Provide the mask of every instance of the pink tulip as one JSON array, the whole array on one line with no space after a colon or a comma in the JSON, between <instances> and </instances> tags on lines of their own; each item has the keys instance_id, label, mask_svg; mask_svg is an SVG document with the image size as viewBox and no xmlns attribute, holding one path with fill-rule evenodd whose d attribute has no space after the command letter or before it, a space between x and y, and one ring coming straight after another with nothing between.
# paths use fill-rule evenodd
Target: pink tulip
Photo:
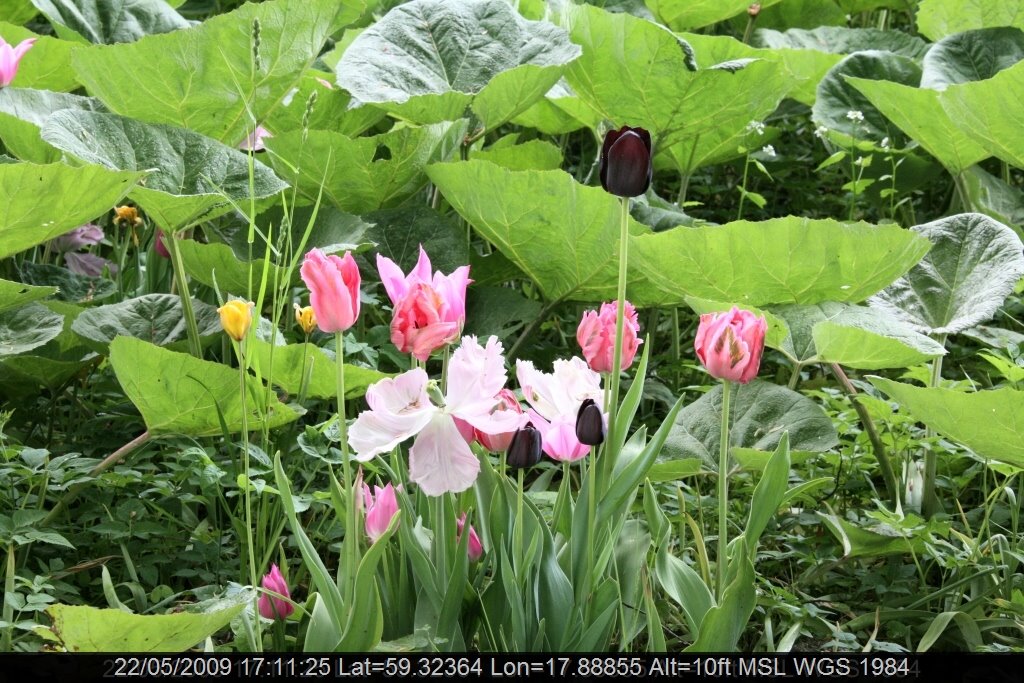
<instances>
[{"instance_id":1,"label":"pink tulip","mask_svg":"<svg viewBox=\"0 0 1024 683\"><path fill-rule=\"evenodd\" d=\"M407 275L390 259L378 254L377 259L378 270L383 284L393 306L397 309L403 300L422 284L428 285L438 296L443 304L437 307L439 320L446 323L455 323L460 333L465 320L466 290L469 283L469 266L461 266L448 276L438 271L431 274L431 262L421 244L417 264Z\"/></svg>"},{"instance_id":2,"label":"pink tulip","mask_svg":"<svg viewBox=\"0 0 1024 683\"><path fill-rule=\"evenodd\" d=\"M372 494L368 485L363 484L363 494L366 511L365 522L365 531L371 542L375 542L384 534L398 510L395 488L390 482L384 487L375 486Z\"/></svg>"},{"instance_id":3,"label":"pink tulip","mask_svg":"<svg viewBox=\"0 0 1024 683\"><path fill-rule=\"evenodd\" d=\"M700 361L714 378L746 384L755 378L758 372L764 346L764 339L767 327L765 318L733 306L729 312L701 315L695 341L695 349Z\"/></svg>"},{"instance_id":4,"label":"pink tulip","mask_svg":"<svg viewBox=\"0 0 1024 683\"><path fill-rule=\"evenodd\" d=\"M601 387L601 376L593 370L580 358L575 357L569 360L555 360L552 373L539 372L530 361L517 361L517 377L527 403L532 407L527 413L531 422L541 434L543 451L554 460L568 462L580 460L591 452L591 447L580 442L576 433L576 424L580 408L585 400L590 399L600 406L604 401L604 393Z\"/></svg>"},{"instance_id":5,"label":"pink tulip","mask_svg":"<svg viewBox=\"0 0 1024 683\"><path fill-rule=\"evenodd\" d=\"M257 606L260 615L268 619L285 619L294 612L294 607L290 601L290 594L288 586L277 565L273 564L269 573L262 578L262 588L284 596L288 600L264 593L259 597Z\"/></svg>"},{"instance_id":6,"label":"pink tulip","mask_svg":"<svg viewBox=\"0 0 1024 683\"><path fill-rule=\"evenodd\" d=\"M614 360L617 302L603 303L599 311L586 311L577 330L577 340L590 367L596 372L607 373L612 371ZM638 337L639 327L636 309L627 300L624 304L624 314L622 350L620 370L625 370L632 364L641 341Z\"/></svg>"},{"instance_id":7,"label":"pink tulip","mask_svg":"<svg viewBox=\"0 0 1024 683\"><path fill-rule=\"evenodd\" d=\"M155 253L165 259L171 259L170 254L164 240L164 235L163 230L157 229L154 246Z\"/></svg>"},{"instance_id":8,"label":"pink tulip","mask_svg":"<svg viewBox=\"0 0 1024 683\"><path fill-rule=\"evenodd\" d=\"M313 307L318 326L323 332L332 333L348 330L355 322L360 312L360 274L357 265L350 252L346 252L343 258L333 255L326 255L318 249L314 248L307 253L301 268L301 277L310 290L310 302Z\"/></svg>"},{"instance_id":9,"label":"pink tulip","mask_svg":"<svg viewBox=\"0 0 1024 683\"><path fill-rule=\"evenodd\" d=\"M265 149L263 141L266 138L273 137L273 134L261 126L257 126L251 133L249 133L246 137L238 146L240 150L248 152L259 152Z\"/></svg>"},{"instance_id":10,"label":"pink tulip","mask_svg":"<svg viewBox=\"0 0 1024 683\"><path fill-rule=\"evenodd\" d=\"M103 230L99 227L93 224L85 224L59 236L50 241L52 248L59 252L75 251L79 249L97 244L103 240L104 236Z\"/></svg>"},{"instance_id":11,"label":"pink tulip","mask_svg":"<svg viewBox=\"0 0 1024 683\"><path fill-rule=\"evenodd\" d=\"M116 275L118 268L117 264L105 258L89 253L67 252L64 256L65 262L69 270L74 273L91 277L100 277L106 268L111 275Z\"/></svg>"},{"instance_id":12,"label":"pink tulip","mask_svg":"<svg viewBox=\"0 0 1024 683\"><path fill-rule=\"evenodd\" d=\"M37 38L29 38L22 41L14 48L0 37L0 87L9 86L14 79L17 73L20 61L24 55L32 46L36 42Z\"/></svg>"},{"instance_id":13,"label":"pink tulip","mask_svg":"<svg viewBox=\"0 0 1024 683\"><path fill-rule=\"evenodd\" d=\"M473 526L469 524L469 536L467 548L467 553L468 557L471 562L476 562L480 560L483 554L483 547L479 537ZM462 535L466 520L466 513L463 513L457 520L457 525L458 529L457 533L456 542L461 542Z\"/></svg>"},{"instance_id":14,"label":"pink tulip","mask_svg":"<svg viewBox=\"0 0 1024 683\"><path fill-rule=\"evenodd\" d=\"M455 422L460 434L468 444L478 443L491 452L498 453L506 451L516 432L514 431L491 434L474 427L466 421L456 418ZM515 395L507 389L502 389L494 398L496 403L490 412L509 411L519 414L524 412Z\"/></svg>"},{"instance_id":15,"label":"pink tulip","mask_svg":"<svg viewBox=\"0 0 1024 683\"><path fill-rule=\"evenodd\" d=\"M445 321L447 307L443 297L428 283L416 283L403 297L395 307L391 327L391 342L403 353L409 353L422 362L428 360L432 352L457 339L460 331L459 322Z\"/></svg>"}]
</instances>

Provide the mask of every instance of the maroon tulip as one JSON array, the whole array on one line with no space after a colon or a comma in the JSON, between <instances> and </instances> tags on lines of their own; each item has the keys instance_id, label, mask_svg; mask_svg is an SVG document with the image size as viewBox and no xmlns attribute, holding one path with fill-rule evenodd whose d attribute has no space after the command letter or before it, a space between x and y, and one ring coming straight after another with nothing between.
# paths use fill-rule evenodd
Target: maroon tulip
<instances>
[{"instance_id":1,"label":"maroon tulip","mask_svg":"<svg viewBox=\"0 0 1024 683\"><path fill-rule=\"evenodd\" d=\"M605 137L600 157L600 178L602 186L609 193L623 197L634 197L644 194L650 186L652 175L652 143L650 134L646 129L623 126L619 131L608 131Z\"/></svg>"},{"instance_id":2,"label":"maroon tulip","mask_svg":"<svg viewBox=\"0 0 1024 683\"><path fill-rule=\"evenodd\" d=\"M541 433L529 422L524 426L515 432L508 447L507 454L507 463L514 468L527 468L536 465L542 457L542 440Z\"/></svg>"}]
</instances>

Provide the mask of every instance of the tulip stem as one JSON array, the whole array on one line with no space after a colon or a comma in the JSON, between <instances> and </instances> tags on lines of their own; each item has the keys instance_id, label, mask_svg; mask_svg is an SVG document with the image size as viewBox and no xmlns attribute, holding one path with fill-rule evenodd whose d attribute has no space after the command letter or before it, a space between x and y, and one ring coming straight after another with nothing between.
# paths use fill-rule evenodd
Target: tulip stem
<instances>
[{"instance_id":1,"label":"tulip stem","mask_svg":"<svg viewBox=\"0 0 1024 683\"><path fill-rule=\"evenodd\" d=\"M250 471L250 459L248 435L247 377L245 358L245 338L237 346L239 366L241 409L241 421L242 453L244 485L244 509L246 528L246 538L250 583L255 591L258 587L256 560L253 537ZM262 651L262 638L254 638L254 645L258 651ZM254 613L258 616L258 607ZM254 594L254 602L258 599Z\"/></svg>"},{"instance_id":2,"label":"tulip stem","mask_svg":"<svg viewBox=\"0 0 1024 683\"><path fill-rule=\"evenodd\" d=\"M166 245L171 255L172 269L182 306L182 310L185 318L188 339L190 352L197 358L202 358L202 352L198 327L191 301L191 297L184 269L184 263L179 249L177 236L172 229L164 233L166 240Z\"/></svg>"},{"instance_id":3,"label":"tulip stem","mask_svg":"<svg viewBox=\"0 0 1024 683\"><path fill-rule=\"evenodd\" d=\"M937 455L935 449L929 448L925 454L924 484L922 494L922 512L925 519L929 519L942 509L935 488L935 482L937 471ZM943 363L943 355L934 357L932 364L932 371L929 386L933 388L940 386L941 382L941 374ZM935 436L935 431L929 427L926 431L926 436L930 438ZM937 340L944 346L947 336L943 334Z\"/></svg>"},{"instance_id":4,"label":"tulip stem","mask_svg":"<svg viewBox=\"0 0 1024 683\"><path fill-rule=\"evenodd\" d=\"M348 507L346 533L344 544L347 549L346 578L348 586L355 590L355 575L358 568L358 552L356 494L352 479L350 458L347 440L347 426L345 404L344 344L343 331L335 331L337 391L338 430L342 455L343 477L342 487L347 497ZM347 596L351 605L355 597L354 593Z\"/></svg>"},{"instance_id":5,"label":"tulip stem","mask_svg":"<svg viewBox=\"0 0 1024 683\"><path fill-rule=\"evenodd\" d=\"M716 596L720 605L723 596L727 563L727 534L729 444L730 436L729 427L731 382L727 380L722 380L722 416L721 425L718 482L718 509L719 519L717 565L716 569L717 579Z\"/></svg>"},{"instance_id":6,"label":"tulip stem","mask_svg":"<svg viewBox=\"0 0 1024 683\"><path fill-rule=\"evenodd\" d=\"M628 243L629 197L620 197L620 230L619 243L620 249L617 290L615 338L612 367L610 373L610 393L608 427L609 436L617 434L618 427L617 422L620 377L621 373L624 322L628 261ZM602 493L609 484L617 455L618 443L613 443L605 450L603 461L604 472Z\"/></svg>"},{"instance_id":7,"label":"tulip stem","mask_svg":"<svg viewBox=\"0 0 1024 683\"><path fill-rule=\"evenodd\" d=\"M14 599L16 562L15 561L15 546L13 542L7 546L7 556L5 578L5 596L3 610L3 620L8 624L4 629L0 651L7 653L11 652L13 631L14 612L13 603L6 598L9 596Z\"/></svg>"}]
</instances>

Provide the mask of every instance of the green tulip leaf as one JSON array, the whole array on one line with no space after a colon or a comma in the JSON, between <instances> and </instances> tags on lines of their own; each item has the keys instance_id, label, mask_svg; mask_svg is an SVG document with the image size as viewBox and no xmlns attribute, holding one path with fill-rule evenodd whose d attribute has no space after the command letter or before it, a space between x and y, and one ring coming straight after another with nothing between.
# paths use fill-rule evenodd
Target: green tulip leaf
<instances>
[{"instance_id":1,"label":"green tulip leaf","mask_svg":"<svg viewBox=\"0 0 1024 683\"><path fill-rule=\"evenodd\" d=\"M150 171L144 185L133 189L132 197L164 230L178 230L225 213L233 208L230 200L247 205L250 193L249 157L245 154L192 131L165 125L149 124L116 115L82 111L61 111L52 115L42 129L42 138L54 146L86 162L121 171ZM253 161L252 191L257 199L273 195L287 186L259 161Z\"/></svg>"},{"instance_id":2,"label":"green tulip leaf","mask_svg":"<svg viewBox=\"0 0 1024 683\"><path fill-rule=\"evenodd\" d=\"M135 338L120 336L111 341L109 361L125 393L142 415L148 430L152 435L175 434L199 437L221 435L223 420L231 434L242 430L242 405L239 387L239 373L237 369L196 358L189 354L174 352ZM252 377L247 377L247 424L249 429L272 428L294 421L300 415L294 409L281 403ZM268 399L266 410L261 410L258 403Z\"/></svg>"},{"instance_id":3,"label":"green tulip leaf","mask_svg":"<svg viewBox=\"0 0 1024 683\"><path fill-rule=\"evenodd\" d=\"M949 438L962 443L980 456L1024 468L1024 392L1008 388L970 392L964 392L941 388L922 388L872 376L871 383L898 402L917 419Z\"/></svg>"},{"instance_id":4,"label":"green tulip leaf","mask_svg":"<svg viewBox=\"0 0 1024 683\"><path fill-rule=\"evenodd\" d=\"M0 356L16 356L42 346L54 339L63 332L65 316L52 311L38 303L30 303L19 308L0 313Z\"/></svg>"},{"instance_id":5,"label":"green tulip leaf","mask_svg":"<svg viewBox=\"0 0 1024 683\"><path fill-rule=\"evenodd\" d=\"M812 50L825 53L845 55L871 50L882 51L920 60L928 53L930 46L920 38L895 30L884 30L861 28L849 28L837 26L821 26L810 30L796 28L783 31L760 29L756 32L756 44L762 47L775 49L786 48Z\"/></svg>"},{"instance_id":6,"label":"green tulip leaf","mask_svg":"<svg viewBox=\"0 0 1024 683\"><path fill-rule=\"evenodd\" d=\"M961 214L911 228L913 232L923 236L933 243L931 251L905 275L874 297L871 305L900 319L928 334L955 334L990 319L1024 274L1024 246L1018 236L1008 227L982 214Z\"/></svg>"},{"instance_id":7,"label":"green tulip leaf","mask_svg":"<svg viewBox=\"0 0 1024 683\"><path fill-rule=\"evenodd\" d=\"M165 33L191 27L192 25L162 0L122 0L115 2L108 0L33 0L33 4L59 29L63 27L92 43L110 44L131 42L149 34Z\"/></svg>"},{"instance_id":8,"label":"green tulip leaf","mask_svg":"<svg viewBox=\"0 0 1024 683\"><path fill-rule=\"evenodd\" d=\"M976 29L1011 26L1024 29L1024 0L1001 0L997 2L988 2L984 0L921 0L917 12L917 26L920 33L934 41L950 35Z\"/></svg>"},{"instance_id":9,"label":"green tulip leaf","mask_svg":"<svg viewBox=\"0 0 1024 683\"><path fill-rule=\"evenodd\" d=\"M228 625L246 606L240 603L229 608L207 613L178 612L171 614L139 615L116 609L99 609L88 606L53 605L45 609L52 622L48 629L67 652L163 652L174 653L183 652L198 645Z\"/></svg>"},{"instance_id":10,"label":"green tulip leaf","mask_svg":"<svg viewBox=\"0 0 1024 683\"><path fill-rule=\"evenodd\" d=\"M511 171L486 161L472 161L436 164L428 168L428 175L459 214L540 287L549 300L601 301L613 297L617 273L616 253L619 236L619 199L598 188L580 185L563 171ZM639 262L631 262L629 293L631 301L638 305L661 302L662 295L647 284L645 270ZM630 219L631 231L634 235L649 230Z\"/></svg>"},{"instance_id":11,"label":"green tulip leaf","mask_svg":"<svg viewBox=\"0 0 1024 683\"><path fill-rule=\"evenodd\" d=\"M229 245L221 243L204 244L194 240L179 240L175 243L180 252L185 270L191 277L210 287L216 286L225 299L229 294L242 297L249 296L251 280L253 290L258 289L266 261L261 258L250 262L239 259ZM286 271L272 262L269 266L268 282L282 282ZM252 276L250 281L250 267Z\"/></svg>"},{"instance_id":12,"label":"green tulip leaf","mask_svg":"<svg viewBox=\"0 0 1024 683\"><path fill-rule=\"evenodd\" d=\"M838 444L838 437L831 420L814 401L785 387L756 379L747 385L734 384L731 400L732 423L730 431L730 446L772 451L778 447L784 433L788 432L790 446L795 450L823 452ZM664 454L671 458L698 458L711 467L717 469L720 438L722 388L717 386L680 411L665 443Z\"/></svg>"},{"instance_id":13,"label":"green tulip leaf","mask_svg":"<svg viewBox=\"0 0 1024 683\"><path fill-rule=\"evenodd\" d=\"M334 355L312 344L293 344L272 346L266 342L255 339L251 345L254 368L259 368L259 374L275 385L292 394L298 395L304 386L306 397L330 399L337 397L337 366ZM363 396L368 386L388 376L375 370L364 368L346 363L344 367L345 397L351 399Z\"/></svg>"},{"instance_id":14,"label":"green tulip leaf","mask_svg":"<svg viewBox=\"0 0 1024 683\"><path fill-rule=\"evenodd\" d=\"M951 85L985 80L1024 59L1024 32L1017 28L1001 27L968 31L944 38L931 47L924 59L921 87L942 90Z\"/></svg>"},{"instance_id":15,"label":"green tulip leaf","mask_svg":"<svg viewBox=\"0 0 1024 683\"><path fill-rule=\"evenodd\" d=\"M39 165L24 163L0 164L0 258L9 256L58 236L108 211L124 197L143 174L134 172L114 172L98 166L72 167L61 164Z\"/></svg>"},{"instance_id":16,"label":"green tulip leaf","mask_svg":"<svg viewBox=\"0 0 1024 683\"><path fill-rule=\"evenodd\" d=\"M51 163L61 160L61 152L40 138L40 130L54 112L64 109L78 109L86 111L103 111L102 103L95 99L65 93L7 87L0 89L0 138L9 151L20 159L37 163Z\"/></svg>"},{"instance_id":17,"label":"green tulip leaf","mask_svg":"<svg viewBox=\"0 0 1024 683\"><path fill-rule=\"evenodd\" d=\"M57 292L57 288L50 286L39 286L0 279L0 313L13 309L52 295Z\"/></svg>"},{"instance_id":18,"label":"green tulip leaf","mask_svg":"<svg viewBox=\"0 0 1024 683\"><path fill-rule=\"evenodd\" d=\"M341 3L332 0L275 0L243 6L229 13L211 17L198 26L165 34L146 36L132 43L76 49L73 59L74 70L91 95L101 99L111 111L140 120L188 128L233 146L241 142L254 126L253 121L263 121L298 82L304 70L310 66L333 31L361 16L366 6L363 0ZM253 25L258 21L260 33L259 65L253 66Z\"/></svg>"},{"instance_id":19,"label":"green tulip leaf","mask_svg":"<svg viewBox=\"0 0 1024 683\"><path fill-rule=\"evenodd\" d=\"M38 264L26 261L21 264L21 275L23 280L32 285L57 286L57 300L73 303L89 303L109 297L118 291L117 283L109 279L78 274L71 271L66 268L50 264Z\"/></svg>"},{"instance_id":20,"label":"green tulip leaf","mask_svg":"<svg viewBox=\"0 0 1024 683\"><path fill-rule=\"evenodd\" d=\"M113 304L100 306L83 311L72 324L72 330L80 336L98 344L105 349L116 336L128 336L146 341L158 346L167 346L175 342L183 342L186 338L186 328L180 297L176 295L158 293L145 295ZM219 315L214 307L194 299L192 304L200 335L212 335L221 332Z\"/></svg>"},{"instance_id":21,"label":"green tulip leaf","mask_svg":"<svg viewBox=\"0 0 1024 683\"><path fill-rule=\"evenodd\" d=\"M790 216L759 222L737 221L721 226L676 229L638 236L631 244L631 263L635 254L643 265L646 278L665 293L665 300L683 302L687 295L746 306L792 303L811 304L825 301L858 302L881 290L916 264L931 246L926 239L893 225L845 224L830 220L815 220Z\"/></svg>"},{"instance_id":22,"label":"green tulip leaf","mask_svg":"<svg viewBox=\"0 0 1024 683\"><path fill-rule=\"evenodd\" d=\"M823 126L844 136L860 141L869 140L876 143L888 137L893 147L904 147L908 140L901 130L872 105L871 101L846 80L850 77L879 81L886 81L916 87L920 84L921 68L913 59L886 52L866 51L849 55L830 70L818 85L817 97L812 112L813 119L816 125ZM856 115L857 111L863 116L862 122Z\"/></svg>"},{"instance_id":23,"label":"green tulip leaf","mask_svg":"<svg viewBox=\"0 0 1024 683\"><path fill-rule=\"evenodd\" d=\"M925 552L928 539L925 534L903 533L887 524L878 524L879 531L864 529L836 515L818 512L821 518L843 547L843 557L851 558L860 557L873 558L894 555L910 555Z\"/></svg>"},{"instance_id":24,"label":"green tulip leaf","mask_svg":"<svg viewBox=\"0 0 1024 683\"><path fill-rule=\"evenodd\" d=\"M337 64L337 83L361 102L378 105L399 116L420 124L459 119L470 105L487 129L492 129L528 108L558 81L566 64L579 56L579 48L570 41L564 30L544 21L527 21L503 0L417 0L395 7L353 41Z\"/></svg>"},{"instance_id":25,"label":"green tulip leaf","mask_svg":"<svg viewBox=\"0 0 1024 683\"><path fill-rule=\"evenodd\" d=\"M941 99L946 112L957 126L983 148L993 155L1020 168L1024 168L1024 145L1020 133L1024 124L1024 114L1018 105L1024 95L1024 62L1019 62L1014 66L1004 69L990 79L951 86L942 93Z\"/></svg>"},{"instance_id":26,"label":"green tulip leaf","mask_svg":"<svg viewBox=\"0 0 1024 683\"><path fill-rule=\"evenodd\" d=\"M667 26L677 31L704 27L736 16L746 12L750 4L744 0L647 0L646 4L660 21ZM776 4L782 0L768 0L759 4L766 7Z\"/></svg>"},{"instance_id":27,"label":"green tulip leaf","mask_svg":"<svg viewBox=\"0 0 1024 683\"><path fill-rule=\"evenodd\" d=\"M858 91L880 112L910 138L914 139L943 165L950 173L955 175L988 157L989 153L952 120L943 107L942 94L936 90L915 87L887 81L848 77L846 82Z\"/></svg>"},{"instance_id":28,"label":"green tulip leaf","mask_svg":"<svg viewBox=\"0 0 1024 683\"><path fill-rule=\"evenodd\" d=\"M28 38L36 37L37 41L23 57L11 86L19 88L31 88L54 91L70 91L80 87L71 68L71 51L75 47L75 43L50 36L42 36L20 26L16 26L0 21L0 35L10 44L15 45Z\"/></svg>"},{"instance_id":29,"label":"green tulip leaf","mask_svg":"<svg viewBox=\"0 0 1024 683\"><path fill-rule=\"evenodd\" d=\"M465 122L436 124L422 127L400 127L378 136L354 138L327 131L310 131L304 140L301 132L289 133L265 140L274 167L281 176L293 182L308 198L315 199L323 188L323 198L344 211L361 214L398 203L424 186L428 180L423 171L427 164L449 158L458 147L465 132Z\"/></svg>"},{"instance_id":30,"label":"green tulip leaf","mask_svg":"<svg viewBox=\"0 0 1024 683\"><path fill-rule=\"evenodd\" d=\"M646 128L652 133L655 151L684 141L692 146L699 136L702 146L713 148L730 142L753 119L762 118L775 109L792 85L785 68L779 61L731 60L728 68L715 68L712 61L700 61L705 68L698 69L691 45L653 23L623 14L612 14L595 7L580 5L567 9L572 39L584 47L583 55L568 67L566 78L580 98L616 127L626 124ZM618 49L622 45L631 45L629 50Z\"/></svg>"}]
</instances>

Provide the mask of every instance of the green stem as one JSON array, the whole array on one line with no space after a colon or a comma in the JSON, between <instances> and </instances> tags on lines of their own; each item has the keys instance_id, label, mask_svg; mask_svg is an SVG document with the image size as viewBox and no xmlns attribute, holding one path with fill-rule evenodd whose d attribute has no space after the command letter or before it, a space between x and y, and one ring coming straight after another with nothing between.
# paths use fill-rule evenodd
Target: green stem
<instances>
[{"instance_id":1,"label":"green stem","mask_svg":"<svg viewBox=\"0 0 1024 683\"><path fill-rule=\"evenodd\" d=\"M717 576L716 595L719 605L723 597L727 562L727 532L729 445L729 427L731 382L723 379L722 386L722 417L721 424L718 481L718 547L716 572Z\"/></svg>"},{"instance_id":2,"label":"green stem","mask_svg":"<svg viewBox=\"0 0 1024 683\"><path fill-rule=\"evenodd\" d=\"M3 611L3 619L10 625L4 629L0 651L5 652L11 652L13 631L13 620L14 614L13 603L7 599L7 595L13 597L15 586L15 573L16 569L15 556L15 545L12 543L8 545L5 579L5 591Z\"/></svg>"},{"instance_id":3,"label":"green stem","mask_svg":"<svg viewBox=\"0 0 1024 683\"><path fill-rule=\"evenodd\" d=\"M746 187L748 176L749 163L750 157L748 153L745 159L743 170L743 175L741 185L740 187L741 191L740 201L739 202L736 220L741 220L743 208L745 202L746 192L747 192Z\"/></svg>"},{"instance_id":4,"label":"green stem","mask_svg":"<svg viewBox=\"0 0 1024 683\"><path fill-rule=\"evenodd\" d=\"M247 375L244 350L245 339L238 343L238 351L241 405L242 453L244 484L244 509L246 528L246 543L248 558L250 585L255 589L259 586L253 535L250 471L250 459L248 435L247 394ZM262 650L262 638L255 638L254 645L258 650Z\"/></svg>"},{"instance_id":5,"label":"green stem","mask_svg":"<svg viewBox=\"0 0 1024 683\"><path fill-rule=\"evenodd\" d=\"M924 518L928 519L941 509L935 489L935 482L937 471L937 453L933 448L925 452L925 465L922 510ZM938 387L941 381L941 374L943 362L943 356L939 355L933 360L931 376L929 386L933 388ZM929 427L926 431L926 436L930 438L935 436L934 430ZM941 335L938 340L941 344L945 345L946 335Z\"/></svg>"},{"instance_id":6,"label":"green stem","mask_svg":"<svg viewBox=\"0 0 1024 683\"><path fill-rule=\"evenodd\" d=\"M174 231L165 232L166 245L171 255L173 273L181 302L186 324L190 352L197 358L202 358L202 352L199 331L191 301L191 297L185 273L183 260L177 242L177 238Z\"/></svg>"},{"instance_id":7,"label":"green stem","mask_svg":"<svg viewBox=\"0 0 1024 683\"><path fill-rule=\"evenodd\" d=\"M795 390L799 382L802 364L798 363L795 363L793 369L790 379L788 383L788 388L791 390Z\"/></svg>"},{"instance_id":8,"label":"green stem","mask_svg":"<svg viewBox=\"0 0 1024 683\"><path fill-rule=\"evenodd\" d=\"M610 393L608 409L608 437L617 434L619 428L618 422L619 391L621 371L628 261L628 245L629 197L620 197L620 229L619 244L620 248L617 290L617 307L613 361L610 373ZM602 484L602 494L609 484L617 455L618 443L611 443L610 438L605 440L609 445L604 451L602 461L604 472Z\"/></svg>"},{"instance_id":9,"label":"green stem","mask_svg":"<svg viewBox=\"0 0 1024 683\"><path fill-rule=\"evenodd\" d=\"M357 517L357 493L354 489L347 438L347 425L345 405L344 340L342 331L335 332L337 395L337 406L340 447L342 454L343 476L342 487L347 497L348 509L348 527L344 544L347 551L345 559L347 586L352 592L346 596L350 605L354 602L355 576L358 568L359 556Z\"/></svg>"}]
</instances>

